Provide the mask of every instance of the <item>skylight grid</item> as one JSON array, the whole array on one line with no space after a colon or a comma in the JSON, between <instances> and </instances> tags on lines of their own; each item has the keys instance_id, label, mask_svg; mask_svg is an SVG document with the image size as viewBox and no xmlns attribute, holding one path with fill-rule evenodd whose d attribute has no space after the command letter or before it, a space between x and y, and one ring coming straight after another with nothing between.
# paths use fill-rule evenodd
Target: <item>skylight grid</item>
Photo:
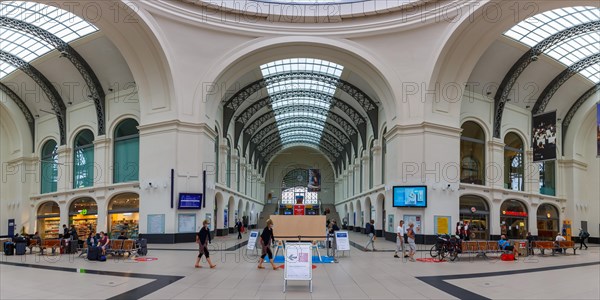
<instances>
[{"instance_id":1,"label":"skylight grid","mask_svg":"<svg viewBox=\"0 0 600 300\"><path fill-rule=\"evenodd\" d=\"M15 31L8 28L0 28L0 43L2 51L7 52L20 58L27 62L29 62L42 55L54 49L54 47L34 37L28 36L19 31Z\"/></svg>"},{"instance_id":2,"label":"skylight grid","mask_svg":"<svg viewBox=\"0 0 600 300\"><path fill-rule=\"evenodd\" d=\"M535 46L545 39L557 33L578 25L600 20L600 8L587 6L588 7L573 7L561 8L545 12L534 16L525 20L514 26L504 34L531 47ZM570 66L584 59L600 52L600 33L596 31L581 34L562 41L551 48L544 51L545 54L555 59L565 65ZM582 71L579 73L593 82L598 82L597 76L594 71Z\"/></svg>"},{"instance_id":3,"label":"skylight grid","mask_svg":"<svg viewBox=\"0 0 600 300\"><path fill-rule=\"evenodd\" d=\"M46 30L60 38L67 43L73 40L99 30L98 28L79 17L67 11L51 6L39 3L20 1L3 1L0 5L0 15L6 17L26 22Z\"/></svg>"},{"instance_id":4,"label":"skylight grid","mask_svg":"<svg viewBox=\"0 0 600 300\"><path fill-rule=\"evenodd\" d=\"M594 64L581 71L580 74L586 77L596 84L600 83L600 64Z\"/></svg>"},{"instance_id":5,"label":"skylight grid","mask_svg":"<svg viewBox=\"0 0 600 300\"><path fill-rule=\"evenodd\" d=\"M4 77L14 71L16 68L12 66L12 65L2 61L0 61L0 78Z\"/></svg>"},{"instance_id":6,"label":"skylight grid","mask_svg":"<svg viewBox=\"0 0 600 300\"><path fill-rule=\"evenodd\" d=\"M504 34L516 40L524 43L531 47L548 37L558 32L571 27L585 23L600 20L600 9L596 7L591 7L579 7L561 8L545 12L534 16L525 20L514 26Z\"/></svg>"},{"instance_id":7,"label":"skylight grid","mask_svg":"<svg viewBox=\"0 0 600 300\"><path fill-rule=\"evenodd\" d=\"M77 16L69 12L59 8L39 3L20 1L2 1L0 4L0 16L22 21L33 25L43 29L58 37L67 43L91 33L98 31L96 27ZM16 56L27 62L30 62L41 56L46 54L54 49L54 46L38 38L23 31L15 30L3 26L0 30L0 48L4 51ZM0 79L13 72L15 68L3 62L0 72Z\"/></svg>"},{"instance_id":8,"label":"skylight grid","mask_svg":"<svg viewBox=\"0 0 600 300\"><path fill-rule=\"evenodd\" d=\"M566 65L569 66L585 58L600 52L600 32L593 32L578 36L565 41L546 51L545 53Z\"/></svg>"},{"instance_id":9,"label":"skylight grid","mask_svg":"<svg viewBox=\"0 0 600 300\"><path fill-rule=\"evenodd\" d=\"M343 66L323 60L311 58L291 58L271 62L260 66L263 77L267 83L266 90L274 100L270 105L275 113L275 119L278 125L278 129L283 144L302 138L314 140L318 144L328 115L314 112L314 107L329 111L331 104L331 99L337 90L336 85L309 78L305 79L298 79L292 78L280 80L278 78L270 81L269 78L292 73L306 73L326 75L338 79L342 74ZM315 129L309 131L305 128ZM310 126L303 125L310 124Z\"/></svg>"}]
</instances>

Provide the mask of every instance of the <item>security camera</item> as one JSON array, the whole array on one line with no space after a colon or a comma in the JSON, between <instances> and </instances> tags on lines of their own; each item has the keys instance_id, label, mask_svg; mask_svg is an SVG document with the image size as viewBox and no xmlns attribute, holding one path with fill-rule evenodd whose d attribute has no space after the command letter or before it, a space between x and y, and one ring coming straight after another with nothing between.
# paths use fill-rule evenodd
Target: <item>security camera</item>
<instances>
[{"instance_id":1,"label":"security camera","mask_svg":"<svg viewBox=\"0 0 600 300\"><path fill-rule=\"evenodd\" d=\"M447 188L450 188L452 186L449 184L448 183Z\"/></svg>"},{"instance_id":2,"label":"security camera","mask_svg":"<svg viewBox=\"0 0 600 300\"><path fill-rule=\"evenodd\" d=\"M148 183L150 187L152 187L152 183L150 182Z\"/></svg>"}]
</instances>

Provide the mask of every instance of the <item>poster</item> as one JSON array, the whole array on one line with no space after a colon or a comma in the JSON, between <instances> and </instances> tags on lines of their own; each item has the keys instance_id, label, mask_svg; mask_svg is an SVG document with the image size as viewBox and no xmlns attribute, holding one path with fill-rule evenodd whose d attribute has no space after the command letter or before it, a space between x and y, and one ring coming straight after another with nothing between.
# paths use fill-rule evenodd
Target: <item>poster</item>
<instances>
[{"instance_id":1,"label":"poster","mask_svg":"<svg viewBox=\"0 0 600 300\"><path fill-rule=\"evenodd\" d=\"M533 162L556 159L556 111L533 116L532 128Z\"/></svg>"},{"instance_id":2,"label":"poster","mask_svg":"<svg viewBox=\"0 0 600 300\"><path fill-rule=\"evenodd\" d=\"M194 214L179 214L178 217L178 232L181 233L185 233L196 232L196 215Z\"/></svg>"},{"instance_id":3,"label":"poster","mask_svg":"<svg viewBox=\"0 0 600 300\"><path fill-rule=\"evenodd\" d=\"M285 260L284 273L285 271L284 280L312 280L312 256L311 243L286 243L285 252Z\"/></svg>"},{"instance_id":4,"label":"poster","mask_svg":"<svg viewBox=\"0 0 600 300\"><path fill-rule=\"evenodd\" d=\"M597 156L600 157L600 103L598 103L597 106Z\"/></svg>"},{"instance_id":5,"label":"poster","mask_svg":"<svg viewBox=\"0 0 600 300\"><path fill-rule=\"evenodd\" d=\"M394 221L394 216L393 214L389 214L388 217L387 232L395 232L394 227L395 226Z\"/></svg>"},{"instance_id":6,"label":"poster","mask_svg":"<svg viewBox=\"0 0 600 300\"><path fill-rule=\"evenodd\" d=\"M336 231L335 233L336 245L336 249L339 251L349 251L350 247L348 233L347 231Z\"/></svg>"},{"instance_id":7,"label":"poster","mask_svg":"<svg viewBox=\"0 0 600 300\"><path fill-rule=\"evenodd\" d=\"M147 230L148 234L164 234L165 224L165 215L163 214L149 214L147 217L147 226L148 226Z\"/></svg>"},{"instance_id":8,"label":"poster","mask_svg":"<svg viewBox=\"0 0 600 300\"><path fill-rule=\"evenodd\" d=\"M307 188L308 186L308 192L320 192L321 190L321 180L320 169L309 169L308 183Z\"/></svg>"},{"instance_id":9,"label":"poster","mask_svg":"<svg viewBox=\"0 0 600 300\"><path fill-rule=\"evenodd\" d=\"M404 215L403 218L405 225L406 229L410 228L409 227L409 224L413 222L414 226L413 228L415 232L415 234L421 234L422 227L421 226L421 216L419 215Z\"/></svg>"},{"instance_id":10,"label":"poster","mask_svg":"<svg viewBox=\"0 0 600 300\"><path fill-rule=\"evenodd\" d=\"M250 250L254 250L256 246L257 239L259 235L259 232L257 231L251 231L248 240L247 249Z\"/></svg>"},{"instance_id":11,"label":"poster","mask_svg":"<svg viewBox=\"0 0 600 300\"><path fill-rule=\"evenodd\" d=\"M294 205L294 207L293 214L296 215L304 215L304 205Z\"/></svg>"},{"instance_id":12,"label":"poster","mask_svg":"<svg viewBox=\"0 0 600 300\"><path fill-rule=\"evenodd\" d=\"M451 217L449 216L434 216L434 225L436 229L436 234L450 234L451 232L451 227L450 229L451 221Z\"/></svg>"}]
</instances>

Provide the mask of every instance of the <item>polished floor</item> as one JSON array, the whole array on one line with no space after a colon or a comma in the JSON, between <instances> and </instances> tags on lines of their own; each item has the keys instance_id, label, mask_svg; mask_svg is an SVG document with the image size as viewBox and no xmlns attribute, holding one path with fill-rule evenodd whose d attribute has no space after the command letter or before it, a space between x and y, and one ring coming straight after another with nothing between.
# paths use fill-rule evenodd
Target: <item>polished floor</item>
<instances>
[{"instance_id":1,"label":"polished floor","mask_svg":"<svg viewBox=\"0 0 600 300\"><path fill-rule=\"evenodd\" d=\"M368 240L364 234L350 233L351 251L340 254L339 263L317 264L313 272L313 292L309 293L307 282L289 282L287 293L283 293L283 270L258 270L256 266L257 256L252 252L247 252L234 235L216 238L210 248L212 260L218 267L209 270L205 261L199 270L193 266L197 254L195 244L149 245L148 257L156 260L143 261L109 257L107 262L91 262L73 255L43 256L34 253L23 256L0 256L0 299L248 299L479 299L600 299L600 248L592 244L588 250L577 251L577 255L531 256L512 262L500 261L494 254L489 259L464 255L455 262L411 262L393 257L394 243L378 239L375 246L378 252L361 251ZM416 258L429 258L428 246L421 245Z\"/></svg>"}]
</instances>

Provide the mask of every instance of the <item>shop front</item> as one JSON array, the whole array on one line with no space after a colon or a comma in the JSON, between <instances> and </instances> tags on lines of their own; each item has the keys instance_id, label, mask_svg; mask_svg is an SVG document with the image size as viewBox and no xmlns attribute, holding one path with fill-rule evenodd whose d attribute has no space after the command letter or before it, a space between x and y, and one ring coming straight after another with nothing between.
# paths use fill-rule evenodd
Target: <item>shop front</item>
<instances>
[{"instance_id":1,"label":"shop front","mask_svg":"<svg viewBox=\"0 0 600 300\"><path fill-rule=\"evenodd\" d=\"M52 201L48 201L40 205L38 209L37 216L37 231L42 239L57 239L60 229L60 209L57 203Z\"/></svg>"},{"instance_id":2,"label":"shop front","mask_svg":"<svg viewBox=\"0 0 600 300\"><path fill-rule=\"evenodd\" d=\"M139 232L139 195L135 193L123 193L125 194L120 194L112 198L108 206L108 216L110 232L110 238L115 239L119 236L121 232L124 232L126 237L130 239L137 239Z\"/></svg>"},{"instance_id":3,"label":"shop front","mask_svg":"<svg viewBox=\"0 0 600 300\"><path fill-rule=\"evenodd\" d=\"M69 224L75 225L79 239L83 240L87 237L89 233L96 233L97 221L97 204L95 200L91 198L86 197L84 198L80 198L72 202L69 209Z\"/></svg>"},{"instance_id":4,"label":"shop front","mask_svg":"<svg viewBox=\"0 0 600 300\"><path fill-rule=\"evenodd\" d=\"M463 224L468 224L468 229L470 233L470 239L485 240L489 240L489 218L490 212L486 200L480 197L471 195L465 195L460 197L459 214L460 219L458 220ZM451 226L454 231L456 226Z\"/></svg>"},{"instance_id":5,"label":"shop front","mask_svg":"<svg viewBox=\"0 0 600 300\"><path fill-rule=\"evenodd\" d=\"M507 200L502 203L501 207L500 216L500 222L501 234L506 235L508 239L525 239L528 231L528 214L526 206L521 202L517 200Z\"/></svg>"},{"instance_id":6,"label":"shop front","mask_svg":"<svg viewBox=\"0 0 600 300\"><path fill-rule=\"evenodd\" d=\"M559 215L558 210L555 206L548 204L543 204L538 207L537 214L537 218L538 240L554 240L557 235L559 231Z\"/></svg>"}]
</instances>

